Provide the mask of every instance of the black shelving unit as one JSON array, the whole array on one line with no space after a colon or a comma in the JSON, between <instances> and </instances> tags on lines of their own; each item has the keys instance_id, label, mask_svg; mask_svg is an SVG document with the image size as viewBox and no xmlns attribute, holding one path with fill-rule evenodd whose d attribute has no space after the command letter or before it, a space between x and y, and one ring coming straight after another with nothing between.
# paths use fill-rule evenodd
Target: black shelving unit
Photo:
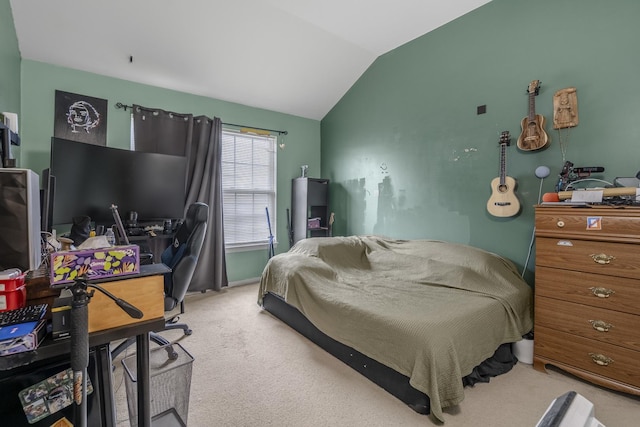
<instances>
[{"instance_id":1,"label":"black shelving unit","mask_svg":"<svg viewBox=\"0 0 640 427\"><path fill-rule=\"evenodd\" d=\"M11 153L11 145L20 146L20 139L19 135L11 131L5 124L0 122L0 167L15 167L15 161Z\"/></svg>"},{"instance_id":2,"label":"black shelving unit","mask_svg":"<svg viewBox=\"0 0 640 427\"><path fill-rule=\"evenodd\" d=\"M300 177L292 180L292 202L291 229L293 237L293 243L308 237L326 237L331 235L329 203L329 179Z\"/></svg>"}]
</instances>

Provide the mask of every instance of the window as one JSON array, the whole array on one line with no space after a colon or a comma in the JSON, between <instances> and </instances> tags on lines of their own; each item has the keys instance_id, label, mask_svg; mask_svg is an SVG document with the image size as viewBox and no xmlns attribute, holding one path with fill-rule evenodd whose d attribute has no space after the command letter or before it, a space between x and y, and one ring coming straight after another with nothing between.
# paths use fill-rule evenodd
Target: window
<instances>
[{"instance_id":1,"label":"window","mask_svg":"<svg viewBox=\"0 0 640 427\"><path fill-rule=\"evenodd\" d=\"M222 131L222 176L224 227L226 248L261 246L268 245L270 236L267 218L267 208L269 213L272 236L276 235L275 223L276 175L276 137L241 133L227 130Z\"/></svg>"}]
</instances>

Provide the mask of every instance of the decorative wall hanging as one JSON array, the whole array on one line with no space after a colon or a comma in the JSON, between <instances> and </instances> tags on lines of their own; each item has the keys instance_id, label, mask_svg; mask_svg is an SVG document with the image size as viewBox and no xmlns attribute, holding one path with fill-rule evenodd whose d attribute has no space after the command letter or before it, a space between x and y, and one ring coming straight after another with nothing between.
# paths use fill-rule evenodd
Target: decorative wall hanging
<instances>
[{"instance_id":1,"label":"decorative wall hanging","mask_svg":"<svg viewBox=\"0 0 640 427\"><path fill-rule=\"evenodd\" d=\"M553 99L554 114L553 119L553 125L554 129L560 129L573 127L577 126L579 121L578 116L578 109L576 87L568 87L555 92Z\"/></svg>"},{"instance_id":2,"label":"decorative wall hanging","mask_svg":"<svg viewBox=\"0 0 640 427\"><path fill-rule=\"evenodd\" d=\"M59 138L105 146L106 142L107 116L107 100L55 90L54 136Z\"/></svg>"},{"instance_id":3,"label":"decorative wall hanging","mask_svg":"<svg viewBox=\"0 0 640 427\"><path fill-rule=\"evenodd\" d=\"M559 143L562 155L562 163L566 164L566 155L569 143L570 135L570 129L578 125L579 121L578 112L577 92L575 87L568 87L554 92L553 101L553 128L557 130Z\"/></svg>"}]
</instances>

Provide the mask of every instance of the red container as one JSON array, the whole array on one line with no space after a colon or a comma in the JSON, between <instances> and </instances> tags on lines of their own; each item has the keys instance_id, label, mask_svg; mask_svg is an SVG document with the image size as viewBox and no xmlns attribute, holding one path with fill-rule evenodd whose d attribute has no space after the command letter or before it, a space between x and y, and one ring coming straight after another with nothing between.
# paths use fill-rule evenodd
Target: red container
<instances>
[{"instance_id":1,"label":"red container","mask_svg":"<svg viewBox=\"0 0 640 427\"><path fill-rule=\"evenodd\" d=\"M27 293L25 283L25 274L23 273L16 277L8 278L10 275L0 275L0 312L11 310L23 307L26 305Z\"/></svg>"},{"instance_id":2,"label":"red container","mask_svg":"<svg viewBox=\"0 0 640 427\"><path fill-rule=\"evenodd\" d=\"M19 308L26 306L27 294L25 285L13 291L7 292L0 292L0 312L2 312Z\"/></svg>"},{"instance_id":3,"label":"red container","mask_svg":"<svg viewBox=\"0 0 640 427\"><path fill-rule=\"evenodd\" d=\"M0 292L7 292L14 291L24 286L25 279L26 273L21 273L16 268L11 270L6 270L0 273Z\"/></svg>"}]
</instances>

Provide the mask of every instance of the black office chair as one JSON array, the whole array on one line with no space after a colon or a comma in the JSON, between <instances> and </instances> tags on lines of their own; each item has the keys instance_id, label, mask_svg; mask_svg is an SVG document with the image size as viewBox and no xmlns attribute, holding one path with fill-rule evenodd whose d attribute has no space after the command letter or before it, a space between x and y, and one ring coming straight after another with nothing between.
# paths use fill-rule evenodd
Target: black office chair
<instances>
[{"instance_id":1,"label":"black office chair","mask_svg":"<svg viewBox=\"0 0 640 427\"><path fill-rule=\"evenodd\" d=\"M207 204L200 202L196 202L189 206L184 221L178 229L171 245L162 253L161 261L172 269L171 273L165 275L164 292L165 296L164 303L165 312L173 311L179 304L180 308L179 313L166 318L163 330L176 329L182 329L185 335L189 335L193 332L186 324L177 322L180 314L184 314L184 298L191 282L200 254L206 232L209 208ZM135 341L135 336L119 344L111 353L113 359ZM155 331L149 335L151 340L160 345L166 345L170 342Z\"/></svg>"}]
</instances>

